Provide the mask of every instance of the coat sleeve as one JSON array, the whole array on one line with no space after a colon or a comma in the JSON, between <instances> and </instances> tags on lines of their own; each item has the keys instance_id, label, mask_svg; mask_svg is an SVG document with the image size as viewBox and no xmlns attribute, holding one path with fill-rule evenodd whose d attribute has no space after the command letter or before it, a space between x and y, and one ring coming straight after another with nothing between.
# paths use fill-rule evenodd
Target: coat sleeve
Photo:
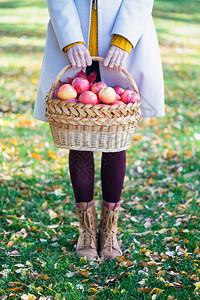
<instances>
[{"instance_id":1,"label":"coat sleeve","mask_svg":"<svg viewBox=\"0 0 200 300\"><path fill-rule=\"evenodd\" d=\"M75 5L73 0L47 0L47 4L49 12L51 22L61 50L67 45L74 43L78 41L80 42L84 42L79 16Z\"/></svg>"},{"instance_id":2,"label":"coat sleeve","mask_svg":"<svg viewBox=\"0 0 200 300\"><path fill-rule=\"evenodd\" d=\"M151 15L153 7L153 0L122 0L122 2L116 19L114 25L113 29L111 33L120 35L124 36L127 40L129 40L131 44L135 47L140 38Z\"/></svg>"}]
</instances>

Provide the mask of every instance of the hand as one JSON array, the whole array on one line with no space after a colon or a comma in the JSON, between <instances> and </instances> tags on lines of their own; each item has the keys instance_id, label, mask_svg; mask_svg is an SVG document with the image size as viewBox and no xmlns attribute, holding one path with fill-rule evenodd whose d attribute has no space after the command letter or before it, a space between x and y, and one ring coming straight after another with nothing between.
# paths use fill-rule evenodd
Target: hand
<instances>
[{"instance_id":1,"label":"hand","mask_svg":"<svg viewBox=\"0 0 200 300\"><path fill-rule=\"evenodd\" d=\"M92 63L92 61L89 50L85 47L86 46L82 44L78 44L73 46L67 50L67 54L70 62L72 66L72 68L81 68L79 67L85 68L86 66L90 66Z\"/></svg>"},{"instance_id":2,"label":"hand","mask_svg":"<svg viewBox=\"0 0 200 300\"><path fill-rule=\"evenodd\" d=\"M111 69L118 70L119 73L122 69L125 61L128 55L128 52L123 50L120 48L116 46L112 45L111 47L110 45L109 51L108 51L106 56L104 60L104 66L108 68L106 69Z\"/></svg>"}]
</instances>

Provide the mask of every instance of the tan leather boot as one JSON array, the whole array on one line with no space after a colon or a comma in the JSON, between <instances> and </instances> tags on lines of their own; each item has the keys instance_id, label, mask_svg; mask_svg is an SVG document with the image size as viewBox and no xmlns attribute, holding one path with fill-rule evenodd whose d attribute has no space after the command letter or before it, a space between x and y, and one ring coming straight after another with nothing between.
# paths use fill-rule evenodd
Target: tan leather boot
<instances>
[{"instance_id":1,"label":"tan leather boot","mask_svg":"<svg viewBox=\"0 0 200 300\"><path fill-rule=\"evenodd\" d=\"M111 203L105 202L103 199L102 204L102 212L100 224L99 229L99 256L102 258L109 259L107 260L112 259L116 257L117 256L121 256L122 254L120 247L120 243L117 239L116 232L117 234L117 223L119 214L119 210L120 206L119 202L115 204L116 203Z\"/></svg>"},{"instance_id":2,"label":"tan leather boot","mask_svg":"<svg viewBox=\"0 0 200 300\"><path fill-rule=\"evenodd\" d=\"M97 250L96 229L96 222L95 209L94 202L93 200L87 203L87 202L76 203L76 210L79 220L79 233L80 233L76 247L77 256L82 257L86 256L89 261L95 260L93 259L98 256Z\"/></svg>"}]
</instances>

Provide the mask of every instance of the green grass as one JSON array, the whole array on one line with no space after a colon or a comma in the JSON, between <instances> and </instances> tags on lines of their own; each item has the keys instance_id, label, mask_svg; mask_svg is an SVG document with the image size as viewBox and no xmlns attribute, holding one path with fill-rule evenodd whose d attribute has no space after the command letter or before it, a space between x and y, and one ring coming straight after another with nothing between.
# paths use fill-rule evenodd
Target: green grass
<instances>
[{"instance_id":1,"label":"green grass","mask_svg":"<svg viewBox=\"0 0 200 300\"><path fill-rule=\"evenodd\" d=\"M0 75L0 221L0 299L21 299L22 295L33 294L38 300L42 295L48 299L129 299L187 300L200 299L200 289L195 291L195 287L200 275L199 251L200 241L199 219L200 215L199 177L200 143L199 109L200 87L200 70L199 15L200 1L155 1L153 15L159 39L164 71L165 84L166 114L164 118L145 118L140 123L127 154L127 170L121 203L122 209L119 220L119 238L123 240L124 263L117 261L90 264L77 258L74 252L78 234L73 193L69 177L68 160L68 151L54 148L48 125L33 119L33 109L42 61L48 17L45 1L11 1L0 1L0 62L1 66ZM101 201L100 170L100 153L95 153L95 201L99 220ZM50 218L51 209L56 213L55 218Z\"/></svg>"}]
</instances>

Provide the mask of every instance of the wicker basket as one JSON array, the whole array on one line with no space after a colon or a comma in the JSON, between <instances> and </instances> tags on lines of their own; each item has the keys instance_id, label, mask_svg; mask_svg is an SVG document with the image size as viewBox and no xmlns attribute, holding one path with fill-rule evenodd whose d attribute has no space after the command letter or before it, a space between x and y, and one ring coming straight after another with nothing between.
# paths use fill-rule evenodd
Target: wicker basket
<instances>
[{"instance_id":1,"label":"wicker basket","mask_svg":"<svg viewBox=\"0 0 200 300\"><path fill-rule=\"evenodd\" d=\"M46 118L49 123L54 143L56 147L78 150L90 151L113 152L121 151L129 148L132 136L137 125L137 121L141 119L140 102L119 105L104 105L106 106L77 103L67 103L67 102L52 98L54 90L58 81L67 70L71 68L71 65L68 65L60 72L53 82L50 90L46 97ZM124 68L122 71L130 82L133 88L138 92L137 86L129 73ZM103 61L103 58L93 56L92 61Z\"/></svg>"}]
</instances>

